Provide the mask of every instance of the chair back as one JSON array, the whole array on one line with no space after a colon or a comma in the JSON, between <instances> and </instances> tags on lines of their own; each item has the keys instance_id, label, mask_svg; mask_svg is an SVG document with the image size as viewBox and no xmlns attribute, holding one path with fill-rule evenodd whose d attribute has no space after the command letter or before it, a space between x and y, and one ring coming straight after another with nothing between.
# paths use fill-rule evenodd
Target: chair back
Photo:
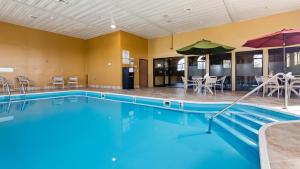
<instances>
[{"instance_id":1,"label":"chair back","mask_svg":"<svg viewBox=\"0 0 300 169\"><path fill-rule=\"evenodd\" d=\"M267 85L279 85L278 79L279 81L278 77L272 78L274 77L261 77L263 78L263 82L264 82L268 81Z\"/></svg>"},{"instance_id":2,"label":"chair back","mask_svg":"<svg viewBox=\"0 0 300 169\"><path fill-rule=\"evenodd\" d=\"M6 78L1 76L0 77L0 84L2 85L8 82Z\"/></svg>"},{"instance_id":3,"label":"chair back","mask_svg":"<svg viewBox=\"0 0 300 169\"><path fill-rule=\"evenodd\" d=\"M221 83L225 83L223 82L225 81L227 76L224 76L219 79L217 80L220 81Z\"/></svg>"},{"instance_id":4,"label":"chair back","mask_svg":"<svg viewBox=\"0 0 300 169\"><path fill-rule=\"evenodd\" d=\"M17 76L16 78L19 83L23 83L28 82L29 79L27 77L23 76Z\"/></svg>"},{"instance_id":5,"label":"chair back","mask_svg":"<svg viewBox=\"0 0 300 169\"><path fill-rule=\"evenodd\" d=\"M193 81L195 79L199 79L203 77L200 76L192 76Z\"/></svg>"},{"instance_id":6,"label":"chair back","mask_svg":"<svg viewBox=\"0 0 300 169\"><path fill-rule=\"evenodd\" d=\"M263 77L261 76L255 76L255 79L258 85L262 83L263 83Z\"/></svg>"},{"instance_id":7,"label":"chair back","mask_svg":"<svg viewBox=\"0 0 300 169\"><path fill-rule=\"evenodd\" d=\"M205 78L205 84L215 84L217 81L217 77L213 76L209 76Z\"/></svg>"},{"instance_id":8,"label":"chair back","mask_svg":"<svg viewBox=\"0 0 300 169\"><path fill-rule=\"evenodd\" d=\"M68 80L72 82L77 82L78 81L78 77L76 76L71 76L71 78L70 76Z\"/></svg>"},{"instance_id":9,"label":"chair back","mask_svg":"<svg viewBox=\"0 0 300 169\"><path fill-rule=\"evenodd\" d=\"M65 79L61 76L54 76L52 80L54 81L52 82L63 82L64 80Z\"/></svg>"}]
</instances>

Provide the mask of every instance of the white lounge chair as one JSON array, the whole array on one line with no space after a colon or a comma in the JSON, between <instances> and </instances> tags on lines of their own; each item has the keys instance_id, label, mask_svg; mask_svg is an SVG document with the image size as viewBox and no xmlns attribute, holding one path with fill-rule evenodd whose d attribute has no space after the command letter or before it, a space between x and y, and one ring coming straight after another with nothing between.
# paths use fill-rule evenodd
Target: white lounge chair
<instances>
[{"instance_id":1,"label":"white lounge chair","mask_svg":"<svg viewBox=\"0 0 300 169\"><path fill-rule=\"evenodd\" d=\"M221 90L222 94L223 93L224 87L224 83L226 79L227 76L222 76L224 77L219 78L216 82L215 86L220 86Z\"/></svg>"},{"instance_id":2,"label":"white lounge chair","mask_svg":"<svg viewBox=\"0 0 300 169\"><path fill-rule=\"evenodd\" d=\"M68 78L68 82L67 82L69 86L76 86L74 87L78 88L79 81L77 76L72 76Z\"/></svg>"},{"instance_id":3,"label":"white lounge chair","mask_svg":"<svg viewBox=\"0 0 300 169\"><path fill-rule=\"evenodd\" d=\"M61 76L54 76L52 79L52 85L55 86L62 86L63 90L64 88L64 78Z\"/></svg>"}]
</instances>

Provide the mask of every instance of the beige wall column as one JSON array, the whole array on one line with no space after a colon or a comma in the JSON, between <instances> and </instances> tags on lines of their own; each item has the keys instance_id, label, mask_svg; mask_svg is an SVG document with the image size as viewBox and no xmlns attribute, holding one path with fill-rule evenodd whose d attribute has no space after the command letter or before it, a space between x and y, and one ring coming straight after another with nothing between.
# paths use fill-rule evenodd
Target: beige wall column
<instances>
[{"instance_id":1,"label":"beige wall column","mask_svg":"<svg viewBox=\"0 0 300 169\"><path fill-rule=\"evenodd\" d=\"M209 65L210 67L209 62L209 57L208 53L205 57L205 67L206 71L205 74L209 73Z\"/></svg>"},{"instance_id":2,"label":"beige wall column","mask_svg":"<svg viewBox=\"0 0 300 169\"><path fill-rule=\"evenodd\" d=\"M154 77L153 72L153 58L148 58L148 87L153 87L154 83L153 85L153 77L154 79L153 75Z\"/></svg>"},{"instance_id":3,"label":"beige wall column","mask_svg":"<svg viewBox=\"0 0 300 169\"><path fill-rule=\"evenodd\" d=\"M187 80L188 78L188 56L184 56L184 62L185 60L184 64L185 62L184 67L184 76Z\"/></svg>"},{"instance_id":4,"label":"beige wall column","mask_svg":"<svg viewBox=\"0 0 300 169\"><path fill-rule=\"evenodd\" d=\"M233 52L232 53L231 61L232 63L232 67L231 65L232 69L232 81L231 79L232 87L232 91L236 91L236 70L235 72L236 68L236 55L235 54L237 53Z\"/></svg>"},{"instance_id":5,"label":"beige wall column","mask_svg":"<svg viewBox=\"0 0 300 169\"><path fill-rule=\"evenodd\" d=\"M269 72L269 60L268 49L263 49L263 76L268 76Z\"/></svg>"}]
</instances>

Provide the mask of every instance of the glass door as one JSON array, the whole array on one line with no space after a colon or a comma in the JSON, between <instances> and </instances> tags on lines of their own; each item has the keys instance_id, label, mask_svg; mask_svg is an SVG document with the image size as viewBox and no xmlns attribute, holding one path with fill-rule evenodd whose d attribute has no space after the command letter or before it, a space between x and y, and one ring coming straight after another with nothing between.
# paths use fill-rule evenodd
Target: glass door
<instances>
[{"instance_id":1,"label":"glass door","mask_svg":"<svg viewBox=\"0 0 300 169\"><path fill-rule=\"evenodd\" d=\"M258 51L253 51L237 52L236 55L236 87L238 91L248 91L254 89L257 85L257 83L255 79L255 76L262 76L263 74L263 51L261 50L256 50Z\"/></svg>"},{"instance_id":2,"label":"glass door","mask_svg":"<svg viewBox=\"0 0 300 169\"><path fill-rule=\"evenodd\" d=\"M168 78L168 68L169 68L167 59L163 59L165 58L161 59L154 59L153 62L153 76L154 86L157 87L162 87L168 84L169 79Z\"/></svg>"},{"instance_id":3,"label":"glass door","mask_svg":"<svg viewBox=\"0 0 300 169\"><path fill-rule=\"evenodd\" d=\"M169 86L174 87L183 87L183 82L182 84L181 76L184 76L184 70L185 66L184 59L183 57L170 57L168 58L154 59L153 62L153 68L154 86L159 87Z\"/></svg>"},{"instance_id":4,"label":"glass door","mask_svg":"<svg viewBox=\"0 0 300 169\"><path fill-rule=\"evenodd\" d=\"M220 54L210 55L209 58L210 65L209 70L209 75L212 76L217 76L218 78L218 79L224 76L226 76L226 80L224 82L224 90L231 90L231 77L232 73L231 64L232 66L231 57L231 53L222 53L224 54Z\"/></svg>"},{"instance_id":5,"label":"glass door","mask_svg":"<svg viewBox=\"0 0 300 169\"><path fill-rule=\"evenodd\" d=\"M300 47L288 47L290 48L286 48L286 62L285 69L286 67L286 72L292 72L293 75L300 75ZM279 49L269 49L268 54L269 52L269 74L271 74L275 75L275 74L280 72L284 72L283 66L284 68L283 59L283 49L281 48L277 48Z\"/></svg>"},{"instance_id":6,"label":"glass door","mask_svg":"<svg viewBox=\"0 0 300 169\"><path fill-rule=\"evenodd\" d=\"M191 80L192 80L193 75L194 76L198 76L202 77L204 76L206 72L205 61L205 56L191 56L189 57L188 58L188 79Z\"/></svg>"}]
</instances>

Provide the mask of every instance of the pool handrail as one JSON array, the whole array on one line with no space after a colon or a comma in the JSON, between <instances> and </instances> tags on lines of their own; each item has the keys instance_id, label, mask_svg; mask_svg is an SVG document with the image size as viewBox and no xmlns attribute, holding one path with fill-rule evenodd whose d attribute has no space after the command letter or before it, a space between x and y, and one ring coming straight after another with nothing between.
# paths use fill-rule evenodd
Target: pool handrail
<instances>
[{"instance_id":1,"label":"pool handrail","mask_svg":"<svg viewBox=\"0 0 300 169\"><path fill-rule=\"evenodd\" d=\"M208 129L207 133L210 134L211 132L212 123L214 118L215 118L226 111L230 108L235 105L239 102L251 95L264 86L268 83L275 78L278 78L278 76L283 76L285 80L285 107L287 107L288 103L288 98L287 94L288 86L288 80L292 75L292 73L290 72L286 74L282 73L278 73L258 86L243 96L233 102L229 105L224 108L215 114L213 115L209 118Z\"/></svg>"}]
</instances>

